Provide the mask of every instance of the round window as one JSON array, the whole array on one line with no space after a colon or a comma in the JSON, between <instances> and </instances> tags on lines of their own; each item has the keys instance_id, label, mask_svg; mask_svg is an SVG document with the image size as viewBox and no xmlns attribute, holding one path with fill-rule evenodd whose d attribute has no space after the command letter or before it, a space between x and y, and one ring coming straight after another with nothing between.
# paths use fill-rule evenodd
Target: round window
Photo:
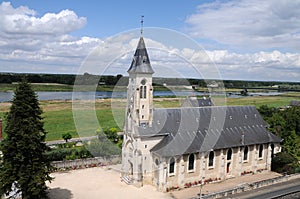
<instances>
[{"instance_id":1,"label":"round window","mask_svg":"<svg viewBox=\"0 0 300 199\"><path fill-rule=\"evenodd\" d=\"M145 85L146 83L146 79L143 79L141 82L142 85Z\"/></svg>"}]
</instances>

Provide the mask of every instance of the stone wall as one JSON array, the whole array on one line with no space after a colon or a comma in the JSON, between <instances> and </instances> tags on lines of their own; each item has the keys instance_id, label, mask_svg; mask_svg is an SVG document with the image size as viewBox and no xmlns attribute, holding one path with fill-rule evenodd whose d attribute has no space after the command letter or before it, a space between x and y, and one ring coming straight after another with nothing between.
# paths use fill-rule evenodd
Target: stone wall
<instances>
[{"instance_id":1,"label":"stone wall","mask_svg":"<svg viewBox=\"0 0 300 199\"><path fill-rule=\"evenodd\" d=\"M55 161L51 162L51 164L55 169L56 170L67 170L76 169L87 168L91 167L104 166L121 163L121 156L111 156L109 157L101 157L91 158L81 159L62 161Z\"/></svg>"}]
</instances>

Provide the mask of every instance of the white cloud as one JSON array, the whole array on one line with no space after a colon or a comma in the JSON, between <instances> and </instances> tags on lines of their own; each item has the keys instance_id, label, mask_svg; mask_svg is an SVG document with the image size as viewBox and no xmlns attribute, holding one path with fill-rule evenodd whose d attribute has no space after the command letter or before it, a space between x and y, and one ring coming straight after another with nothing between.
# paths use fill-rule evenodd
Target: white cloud
<instances>
[{"instance_id":1,"label":"white cloud","mask_svg":"<svg viewBox=\"0 0 300 199\"><path fill-rule=\"evenodd\" d=\"M220 71L224 79L239 79L258 80L262 80L295 81L299 81L300 75L300 55L297 53L282 53L278 51L266 52L249 53L245 54L231 53L226 50L218 50L214 51L209 51L207 52L212 59L216 64Z\"/></svg>"},{"instance_id":2,"label":"white cloud","mask_svg":"<svg viewBox=\"0 0 300 199\"><path fill-rule=\"evenodd\" d=\"M233 48L243 49L243 51L259 48L262 50L266 50L280 48L292 51L299 50L300 34L299 28L300 26L300 0L294 0L279 1L269 0L261 1L259 0L232 0L223 2L218 1L198 6L196 13L187 17L186 22L189 26L188 29L193 36L210 39Z\"/></svg>"},{"instance_id":3,"label":"white cloud","mask_svg":"<svg viewBox=\"0 0 300 199\"><path fill-rule=\"evenodd\" d=\"M69 66L69 68L78 67L87 54L93 49L101 43L101 39L86 37L74 37L69 34L74 31L84 27L86 23L86 18L77 16L75 12L70 10L63 10L58 13L47 13L40 17L36 17L36 12L24 6L14 8L10 2L2 2L0 5L0 63L0 71L29 72L54 72L54 67L56 72L69 72L61 66ZM31 63L32 67L29 67L27 63ZM27 67L27 71L23 69Z\"/></svg>"},{"instance_id":4,"label":"white cloud","mask_svg":"<svg viewBox=\"0 0 300 199\"><path fill-rule=\"evenodd\" d=\"M4 34L36 34L40 35L47 34L53 35L62 34L66 34L78 29L82 28L86 23L86 18L82 17L78 17L73 11L67 10L63 10L58 13L47 13L43 16L39 18L35 16L35 11L30 9L26 7L21 7L14 9L9 2L3 2L0 6L0 31Z\"/></svg>"},{"instance_id":5,"label":"white cloud","mask_svg":"<svg viewBox=\"0 0 300 199\"><path fill-rule=\"evenodd\" d=\"M179 42L175 40L173 45L168 45L156 41L150 38L144 38L152 66L155 72L154 76L173 77L200 78L209 79L213 78L259 80L299 81L300 75L300 53L285 53L275 50L270 52L262 51L254 53L236 53L225 50L213 50L207 51L190 48L177 48L175 44ZM100 45L89 59L87 64L82 68L82 72L97 73L105 70L103 69L113 61L112 65L104 71L109 74L122 74L127 75L126 72L130 65L134 51L138 42L136 35L125 34L112 39L104 40L105 45ZM102 70L100 69L102 65Z\"/></svg>"}]
</instances>

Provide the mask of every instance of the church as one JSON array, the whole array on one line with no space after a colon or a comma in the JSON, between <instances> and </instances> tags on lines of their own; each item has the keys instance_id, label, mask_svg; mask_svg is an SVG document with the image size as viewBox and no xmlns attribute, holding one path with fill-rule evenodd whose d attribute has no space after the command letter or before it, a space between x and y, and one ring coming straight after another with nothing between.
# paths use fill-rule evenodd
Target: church
<instances>
[{"instance_id":1,"label":"church","mask_svg":"<svg viewBox=\"0 0 300 199\"><path fill-rule=\"evenodd\" d=\"M262 118L254 106L215 106L209 99L196 103L190 101L180 108L153 108L153 97L152 76L155 72L151 66L143 36L141 36L131 64L128 70L129 80L127 91L127 100L124 129L124 137L122 149L122 165L121 180L139 187L149 183L154 186L160 191L166 191L172 188L182 188L200 183L223 180L251 173L270 171L271 167L271 159L274 154L281 151L280 143L281 139L267 130L268 125Z\"/></svg>"}]
</instances>

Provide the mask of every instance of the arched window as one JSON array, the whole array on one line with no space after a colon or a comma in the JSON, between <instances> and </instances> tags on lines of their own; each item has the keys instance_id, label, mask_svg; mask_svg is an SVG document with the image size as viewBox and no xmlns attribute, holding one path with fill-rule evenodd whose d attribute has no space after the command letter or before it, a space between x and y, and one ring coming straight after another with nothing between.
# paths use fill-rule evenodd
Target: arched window
<instances>
[{"instance_id":1,"label":"arched window","mask_svg":"<svg viewBox=\"0 0 300 199\"><path fill-rule=\"evenodd\" d=\"M148 97L146 95L147 91L146 93L147 89L147 87L145 85L143 89L144 89L143 92L144 90L143 98L144 98Z\"/></svg>"},{"instance_id":2,"label":"arched window","mask_svg":"<svg viewBox=\"0 0 300 199\"><path fill-rule=\"evenodd\" d=\"M243 159L244 161L248 160L248 146L245 146L244 149L244 155Z\"/></svg>"},{"instance_id":3,"label":"arched window","mask_svg":"<svg viewBox=\"0 0 300 199\"><path fill-rule=\"evenodd\" d=\"M208 165L209 167L213 167L214 165L214 153L212 150L209 154L209 160Z\"/></svg>"},{"instance_id":4,"label":"arched window","mask_svg":"<svg viewBox=\"0 0 300 199\"><path fill-rule=\"evenodd\" d=\"M232 158L232 149L231 148L227 150L227 160L231 160Z\"/></svg>"},{"instance_id":5,"label":"arched window","mask_svg":"<svg viewBox=\"0 0 300 199\"><path fill-rule=\"evenodd\" d=\"M175 158L172 157L169 161L169 174L174 174L175 172Z\"/></svg>"},{"instance_id":6,"label":"arched window","mask_svg":"<svg viewBox=\"0 0 300 199\"><path fill-rule=\"evenodd\" d=\"M140 86L140 98L143 98L143 86Z\"/></svg>"},{"instance_id":7,"label":"arched window","mask_svg":"<svg viewBox=\"0 0 300 199\"><path fill-rule=\"evenodd\" d=\"M147 91L146 93L147 89L147 86L140 86L140 98L142 99L146 98L146 97Z\"/></svg>"},{"instance_id":8,"label":"arched window","mask_svg":"<svg viewBox=\"0 0 300 199\"><path fill-rule=\"evenodd\" d=\"M195 155L194 154L190 154L188 160L188 170L194 170L194 165L195 167L194 163L195 165Z\"/></svg>"},{"instance_id":9,"label":"arched window","mask_svg":"<svg viewBox=\"0 0 300 199\"><path fill-rule=\"evenodd\" d=\"M262 158L263 156L263 150L264 148L262 144L259 146L259 158Z\"/></svg>"}]
</instances>

